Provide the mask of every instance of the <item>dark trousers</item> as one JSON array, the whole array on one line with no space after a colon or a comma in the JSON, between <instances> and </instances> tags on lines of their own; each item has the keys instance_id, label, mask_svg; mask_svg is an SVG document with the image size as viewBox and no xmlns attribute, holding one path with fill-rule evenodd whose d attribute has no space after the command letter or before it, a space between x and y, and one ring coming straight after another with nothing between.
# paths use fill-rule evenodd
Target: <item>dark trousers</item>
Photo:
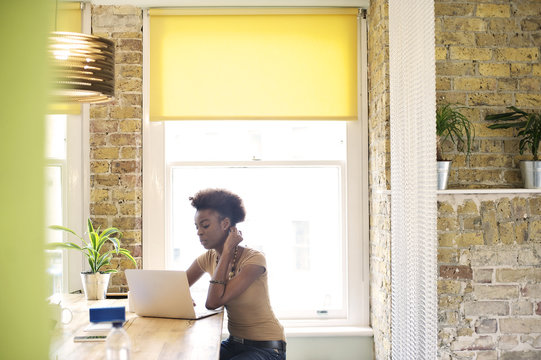
<instances>
[{"instance_id":1,"label":"dark trousers","mask_svg":"<svg viewBox=\"0 0 541 360\"><path fill-rule=\"evenodd\" d=\"M227 339L222 342L220 352L220 360L286 360L286 355L285 351L274 349L250 346Z\"/></svg>"}]
</instances>

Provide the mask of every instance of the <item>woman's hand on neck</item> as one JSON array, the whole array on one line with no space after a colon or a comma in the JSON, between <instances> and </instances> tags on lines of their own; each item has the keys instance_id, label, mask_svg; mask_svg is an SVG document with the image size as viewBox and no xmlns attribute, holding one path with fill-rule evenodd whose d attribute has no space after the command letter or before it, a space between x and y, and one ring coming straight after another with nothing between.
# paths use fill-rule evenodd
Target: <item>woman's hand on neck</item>
<instances>
[{"instance_id":1,"label":"woman's hand on neck","mask_svg":"<svg viewBox=\"0 0 541 360\"><path fill-rule=\"evenodd\" d=\"M222 250L219 254L226 253L230 253L234 252L236 248L240 243L243 239L242 236L242 232L238 230L235 226L233 226L229 228L229 232L223 245Z\"/></svg>"}]
</instances>

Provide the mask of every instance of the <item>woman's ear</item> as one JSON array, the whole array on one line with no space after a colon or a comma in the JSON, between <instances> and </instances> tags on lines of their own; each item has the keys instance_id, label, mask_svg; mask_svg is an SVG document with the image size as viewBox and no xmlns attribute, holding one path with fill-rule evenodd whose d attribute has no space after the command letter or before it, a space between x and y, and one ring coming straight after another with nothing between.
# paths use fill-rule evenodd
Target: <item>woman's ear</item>
<instances>
[{"instance_id":1,"label":"woman's ear","mask_svg":"<svg viewBox=\"0 0 541 360\"><path fill-rule=\"evenodd\" d=\"M231 226L231 222L229 218L227 217L225 217L221 222L222 229L223 231L227 231Z\"/></svg>"}]
</instances>

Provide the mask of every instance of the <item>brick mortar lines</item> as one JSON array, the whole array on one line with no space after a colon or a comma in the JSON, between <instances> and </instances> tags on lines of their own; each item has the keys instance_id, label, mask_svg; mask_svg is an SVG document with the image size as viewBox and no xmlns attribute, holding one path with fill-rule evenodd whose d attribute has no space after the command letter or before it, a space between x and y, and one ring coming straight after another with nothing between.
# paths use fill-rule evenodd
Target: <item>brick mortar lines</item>
<instances>
[{"instance_id":1,"label":"brick mortar lines","mask_svg":"<svg viewBox=\"0 0 541 360\"><path fill-rule=\"evenodd\" d=\"M522 356L538 356L541 349L541 327L535 328L532 321L536 323L540 321L541 288L539 279L541 259L541 240L538 235L529 233L523 244L459 245L455 242L439 245L439 255L444 250L454 250L456 257L438 261L438 266L460 267L463 276L439 276L438 289L440 305L438 309L439 320L438 325L439 332L440 358L482 359L522 359ZM438 230L438 234L448 234L483 233L483 212L493 212L495 216L487 220L497 227L501 222L527 221L538 221L541 217L541 194L529 197L522 195L510 197L493 195L486 196L445 196L445 201L439 199L438 218L457 218L457 227L450 231ZM458 224L463 218L480 218L479 228L469 231ZM521 254L538 254L525 264L519 264ZM497 311L491 314L483 314L481 309L493 306ZM483 257L476 259L476 252L488 252L487 260L482 262ZM504 260L509 263L499 263L497 256L502 255L500 261ZM503 272L515 276L506 279ZM496 233L495 237L500 241L498 230L494 229ZM476 309L481 314L477 315L471 312ZM529 327L537 332L528 331ZM529 360L535 357L524 357ZM480 263L474 264L474 259Z\"/></svg>"},{"instance_id":2,"label":"brick mortar lines","mask_svg":"<svg viewBox=\"0 0 541 360\"><path fill-rule=\"evenodd\" d=\"M522 156L518 154L517 139L513 137L511 131L496 132L485 128L484 117L488 112L503 111L507 105L515 105L525 110L541 110L541 66L540 61L541 29L533 25L541 21L541 13L537 2L513 2L488 1L482 4L475 2L446 2L436 1L436 39L438 95L439 102L447 101L472 107L469 114L480 133L475 143L473 154L477 163L465 162L462 155L452 146L448 147L446 153L451 160L459 159L453 165L453 170L449 181L450 187L463 188L490 187L522 187L517 161L529 158L526 154Z\"/></svg>"},{"instance_id":3,"label":"brick mortar lines","mask_svg":"<svg viewBox=\"0 0 541 360\"><path fill-rule=\"evenodd\" d=\"M93 6L92 25L94 34L111 39L115 44L115 100L108 104L91 106L90 134L91 146L90 150L91 160L91 198L90 209L92 219L103 226L114 226L119 228L125 235L121 241L122 246L128 248L137 260L140 268L142 260L141 226L142 186L142 48L142 10L131 6ZM127 290L127 285L123 270L134 266L124 258L114 257L111 267L121 270L112 276L108 291L118 292Z\"/></svg>"},{"instance_id":4,"label":"brick mortar lines","mask_svg":"<svg viewBox=\"0 0 541 360\"><path fill-rule=\"evenodd\" d=\"M368 21L369 103L369 180L371 192L370 197L370 282L370 319L374 332L374 355L379 359L390 359L391 349L390 337L391 331L390 280L390 252L388 244L390 243L390 223L385 223L384 219L388 219L390 198L389 194L376 194L373 189L387 189L389 181L385 167L389 157L387 148L389 112L388 63L388 31L387 0L375 0L370 3L367 17Z\"/></svg>"}]
</instances>

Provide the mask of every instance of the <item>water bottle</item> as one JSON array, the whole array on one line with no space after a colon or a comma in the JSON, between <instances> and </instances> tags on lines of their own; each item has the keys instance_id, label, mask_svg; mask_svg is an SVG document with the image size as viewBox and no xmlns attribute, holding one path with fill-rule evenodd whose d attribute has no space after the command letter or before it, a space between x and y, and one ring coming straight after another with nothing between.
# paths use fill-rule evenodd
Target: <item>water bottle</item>
<instances>
[{"instance_id":1,"label":"water bottle","mask_svg":"<svg viewBox=\"0 0 541 360\"><path fill-rule=\"evenodd\" d=\"M113 322L113 327L111 331L108 335L106 339L106 350L107 360L130 360L130 348L131 346L129 336L123 328L123 322Z\"/></svg>"}]
</instances>

